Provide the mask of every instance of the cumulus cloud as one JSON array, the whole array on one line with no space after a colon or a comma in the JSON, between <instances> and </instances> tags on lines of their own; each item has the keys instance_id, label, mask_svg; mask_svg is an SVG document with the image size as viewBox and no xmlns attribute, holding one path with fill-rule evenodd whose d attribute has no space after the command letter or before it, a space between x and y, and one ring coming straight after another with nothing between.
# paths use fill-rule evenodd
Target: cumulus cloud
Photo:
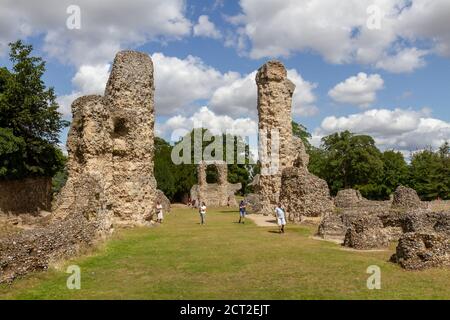
<instances>
[{"instance_id":1,"label":"cumulus cloud","mask_svg":"<svg viewBox=\"0 0 450 320\"><path fill-rule=\"evenodd\" d=\"M207 65L198 57L189 56L184 59L180 59L175 57L168 57L161 53L154 53L152 57L154 64L155 72L154 76L155 80L156 93L155 102L157 114L162 115L171 115L179 113L183 110L187 112L186 108L192 105L196 100L209 100L216 89L232 82L239 77L239 74L234 72L222 73L212 67Z\"/></svg>"},{"instance_id":2,"label":"cumulus cloud","mask_svg":"<svg viewBox=\"0 0 450 320\"><path fill-rule=\"evenodd\" d=\"M56 57L62 61L78 65L88 64L93 65L111 61L116 51L124 47L130 47L137 46L150 41L178 39L191 33L191 23L185 16L185 4L183 0L168 0L164 1L152 0L133 0L124 2L117 0L100 0L96 1L84 0L76 1L81 13L81 29L67 29L66 21L70 15L65 12L69 6L74 4L72 0L61 0L57 1L47 0L36 1L20 0L3 0L1 5L0 18L0 50L9 41L33 35L43 35L44 43L43 48L50 55Z\"/></svg>"},{"instance_id":3,"label":"cumulus cloud","mask_svg":"<svg viewBox=\"0 0 450 320\"><path fill-rule=\"evenodd\" d=\"M213 94L209 104L211 109L220 114L227 114L236 117L244 115L248 115L252 118L256 118L257 112L257 88L255 80L257 70L247 75L238 78L234 81L226 85L219 87ZM302 77L294 68L288 71L288 77L296 86L293 98L293 106L292 111L294 115L303 116L310 116L317 113L318 109L315 105L316 97L313 91L317 86L317 84L306 81Z\"/></svg>"},{"instance_id":4,"label":"cumulus cloud","mask_svg":"<svg viewBox=\"0 0 450 320\"><path fill-rule=\"evenodd\" d=\"M203 106L191 116L187 117L179 115L171 117L165 122L156 124L156 131L157 135L173 141L177 141L179 137L190 131L194 128L205 128L210 130L212 134L217 135L215 134L227 133L243 137L256 136L258 127L257 122L247 117L233 119L232 117L224 115L218 115L205 106Z\"/></svg>"},{"instance_id":5,"label":"cumulus cloud","mask_svg":"<svg viewBox=\"0 0 450 320\"><path fill-rule=\"evenodd\" d=\"M333 116L327 117L323 120L320 127L315 130L313 140L314 145L319 144L320 138L331 133L347 130L359 134L367 134L373 136L378 146L383 149L394 149L406 152L419 150L430 147L437 148L446 141L450 140L450 123L430 117L429 110L415 111L407 109L397 109L393 110L383 109L374 109L363 112L342 117L337 117Z\"/></svg>"},{"instance_id":6,"label":"cumulus cloud","mask_svg":"<svg viewBox=\"0 0 450 320\"><path fill-rule=\"evenodd\" d=\"M288 56L292 53L310 51L320 54L330 63L363 63L394 72L409 72L423 66L425 55L434 52L450 57L450 21L448 17L450 13L450 3L446 0L356 0L342 1L337 4L335 0L302 0L296 1L240 0L241 12L227 19L236 31L236 36L227 38L227 45L237 47L239 52L246 51L250 57L257 59L267 57ZM366 25L371 15L367 12L368 6L376 6L381 11L380 29L371 29ZM428 50L423 50L422 46L426 46Z\"/></svg>"},{"instance_id":7,"label":"cumulus cloud","mask_svg":"<svg viewBox=\"0 0 450 320\"><path fill-rule=\"evenodd\" d=\"M206 15L201 15L198 20L198 22L193 28L193 32L194 36L211 38L216 39L217 39L221 38L221 34L219 30L217 30L217 29L213 22L210 21L208 16Z\"/></svg>"},{"instance_id":8,"label":"cumulus cloud","mask_svg":"<svg viewBox=\"0 0 450 320\"><path fill-rule=\"evenodd\" d=\"M103 95L109 75L110 64L100 64L98 65L81 65L72 80L72 84L75 89L69 94L59 96L57 100L60 106L59 110L65 118L71 118L71 103L77 98L84 95L95 94Z\"/></svg>"},{"instance_id":9,"label":"cumulus cloud","mask_svg":"<svg viewBox=\"0 0 450 320\"><path fill-rule=\"evenodd\" d=\"M368 75L362 72L357 75L353 76L338 84L327 93L335 101L341 103L347 103L361 107L366 108L376 100L376 92L382 89L384 82L380 75L376 74Z\"/></svg>"}]
</instances>

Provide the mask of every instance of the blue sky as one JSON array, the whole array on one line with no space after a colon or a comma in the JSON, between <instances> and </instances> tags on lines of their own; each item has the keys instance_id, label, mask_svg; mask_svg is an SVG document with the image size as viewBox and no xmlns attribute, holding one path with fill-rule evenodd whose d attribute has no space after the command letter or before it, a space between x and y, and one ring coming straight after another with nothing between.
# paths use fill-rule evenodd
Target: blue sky
<instances>
[{"instance_id":1,"label":"blue sky","mask_svg":"<svg viewBox=\"0 0 450 320\"><path fill-rule=\"evenodd\" d=\"M450 30L450 2L443 0L388 1L384 0L351 0L344 2L325 0L279 1L260 0L222 1L142 0L116 1L49 1L4 0L0 5L0 55L0 65L8 65L6 43L21 38L35 46L35 53L47 59L46 84L55 87L65 117L70 119L70 102L78 96L91 93L102 94L110 64L117 50L130 48L150 53L155 64L157 134L168 139L175 129L189 129L197 119L218 131L232 128L238 134L246 135L256 127L256 88L253 80L254 72L269 59L276 58L284 63L297 88L294 98L293 118L307 127L313 135L313 141L316 145L324 135L345 129L374 136L380 148L401 150L405 153L430 146L435 148L450 138ZM74 3L80 8L81 28L73 30L66 28L67 7ZM367 12L373 4L381 15L375 16ZM60 137L64 143L67 133L66 129ZM368 25L376 18L379 26Z\"/></svg>"}]
</instances>

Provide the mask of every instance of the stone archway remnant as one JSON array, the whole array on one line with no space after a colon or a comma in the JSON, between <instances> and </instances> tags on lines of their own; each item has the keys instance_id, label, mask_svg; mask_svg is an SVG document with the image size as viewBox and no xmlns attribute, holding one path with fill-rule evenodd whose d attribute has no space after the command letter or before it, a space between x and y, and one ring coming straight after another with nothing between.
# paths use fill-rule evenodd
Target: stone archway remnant
<instances>
[{"instance_id":1,"label":"stone archway remnant","mask_svg":"<svg viewBox=\"0 0 450 320\"><path fill-rule=\"evenodd\" d=\"M215 161L202 161L197 164L197 170L198 184L193 186L190 193L191 199L196 201L196 205L204 201L207 206L217 207L224 206L236 206L237 202L235 198L235 193L243 187L240 183L234 184L230 184L227 179L228 173L228 167L226 162L213 160ZM206 178L206 170L208 165L215 165L218 175L217 183L207 183Z\"/></svg>"}]
</instances>

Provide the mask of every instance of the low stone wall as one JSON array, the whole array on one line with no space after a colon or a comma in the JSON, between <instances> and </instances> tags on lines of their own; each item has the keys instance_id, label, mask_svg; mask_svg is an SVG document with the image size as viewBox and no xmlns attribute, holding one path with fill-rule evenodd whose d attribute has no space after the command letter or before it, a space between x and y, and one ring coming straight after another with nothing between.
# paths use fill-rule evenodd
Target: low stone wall
<instances>
[{"instance_id":1,"label":"low stone wall","mask_svg":"<svg viewBox=\"0 0 450 320\"><path fill-rule=\"evenodd\" d=\"M47 177L41 177L37 178L29 178L22 180L10 180L0 181L0 211L9 212L16 214L25 213L34 213L40 210L51 210L51 197L52 185L51 178Z\"/></svg>"}]
</instances>

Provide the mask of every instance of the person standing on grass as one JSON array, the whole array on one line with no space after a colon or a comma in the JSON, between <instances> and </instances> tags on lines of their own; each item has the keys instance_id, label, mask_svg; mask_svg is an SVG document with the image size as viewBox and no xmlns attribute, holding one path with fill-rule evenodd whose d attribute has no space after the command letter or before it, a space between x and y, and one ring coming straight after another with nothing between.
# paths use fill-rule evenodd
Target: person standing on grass
<instances>
[{"instance_id":1,"label":"person standing on grass","mask_svg":"<svg viewBox=\"0 0 450 320\"><path fill-rule=\"evenodd\" d=\"M204 225L206 222L206 214L207 208L205 204L205 202L202 202L200 206L199 205L199 210L201 221L201 225Z\"/></svg>"},{"instance_id":2,"label":"person standing on grass","mask_svg":"<svg viewBox=\"0 0 450 320\"><path fill-rule=\"evenodd\" d=\"M163 207L159 201L158 201L156 206L157 216L157 221L158 223L162 223L163 219L164 219L163 214Z\"/></svg>"},{"instance_id":3,"label":"person standing on grass","mask_svg":"<svg viewBox=\"0 0 450 320\"><path fill-rule=\"evenodd\" d=\"M245 223L246 209L246 205L244 200L243 200L240 202L239 209L240 214L239 223L241 223L241 220L244 225Z\"/></svg>"},{"instance_id":4,"label":"person standing on grass","mask_svg":"<svg viewBox=\"0 0 450 320\"><path fill-rule=\"evenodd\" d=\"M277 221L279 228L279 230L280 234L285 232L284 229L284 228L286 224L285 211L282 207L281 203L279 203L275 210L276 212Z\"/></svg>"}]
</instances>

